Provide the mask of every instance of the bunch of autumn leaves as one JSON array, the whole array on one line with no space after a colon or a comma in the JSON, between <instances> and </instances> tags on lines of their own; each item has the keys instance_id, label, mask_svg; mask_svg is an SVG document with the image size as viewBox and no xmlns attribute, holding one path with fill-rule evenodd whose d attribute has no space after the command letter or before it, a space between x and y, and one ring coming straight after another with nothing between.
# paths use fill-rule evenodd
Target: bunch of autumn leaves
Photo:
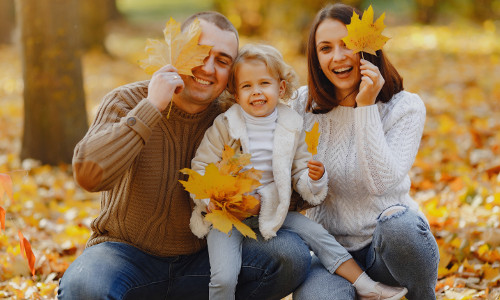
<instances>
[{"instance_id":1,"label":"bunch of autumn leaves","mask_svg":"<svg viewBox=\"0 0 500 300\"><path fill-rule=\"evenodd\" d=\"M251 154L236 153L230 146L225 146L221 161L207 165L204 176L188 168L179 171L189 176L187 181L180 181L184 188L198 199L210 199L211 208L205 216L205 220L211 222L213 226L222 232L229 233L233 226L244 235L255 239L256 235L242 220L251 216L247 211L258 205L260 201L250 194L259 186L262 172L253 168L245 169L250 163ZM204 45L198 45L201 28L197 19L191 23L189 28L182 33L180 24L171 18L167 23L164 30L165 42L148 39L146 47L147 59L141 61L141 66L148 74L152 74L166 64L170 64L177 68L179 74L192 76L191 69L202 64L205 57L209 55L211 47ZM351 24L347 25L348 35L343 40L348 48L355 53L362 51L373 54L385 44L388 38L381 34L385 26L383 22L385 13L373 24L373 10L371 6L363 14L362 19L354 12L351 20ZM309 150L314 156L318 143L319 135L317 122L315 123L312 130L306 133L306 142Z\"/></svg>"}]
</instances>

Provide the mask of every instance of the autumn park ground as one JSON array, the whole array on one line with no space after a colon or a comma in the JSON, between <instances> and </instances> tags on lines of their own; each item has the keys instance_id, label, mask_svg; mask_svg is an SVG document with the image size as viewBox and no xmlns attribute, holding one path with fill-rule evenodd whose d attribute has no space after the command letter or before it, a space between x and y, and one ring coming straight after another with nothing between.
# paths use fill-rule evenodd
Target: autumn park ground
<instances>
[{"instance_id":1,"label":"autumn park ground","mask_svg":"<svg viewBox=\"0 0 500 300\"><path fill-rule=\"evenodd\" d=\"M490 22L485 22L483 27L432 27L418 26L394 27L387 30L387 35L391 37L385 48L389 56L403 76L406 89L421 96L427 106L427 119L419 153L411 173L412 184L411 195L418 201L431 224L432 230L439 244L441 260L436 291L438 299L500 299L500 105L500 29ZM67 267L81 252L90 233L89 224L99 211L98 195L85 192L73 182L70 166L49 167L30 160L19 161L23 125L22 68L17 46L0 46L0 173L9 174L13 182L14 199L7 199L1 204L6 210L6 229L0 233L0 298L21 299L55 299L57 283ZM149 78L136 62L145 56L143 50L146 38L157 36L119 26L111 30L106 42L110 55L94 52L87 52L83 58L85 88L89 118L93 118L100 99L110 90L125 83ZM283 36L272 40L272 44L282 50L287 61L294 66L305 82L306 61L304 57L290 50L294 47ZM18 229L30 240L36 259L36 274L32 278L25 259L20 254Z\"/></svg>"}]
</instances>

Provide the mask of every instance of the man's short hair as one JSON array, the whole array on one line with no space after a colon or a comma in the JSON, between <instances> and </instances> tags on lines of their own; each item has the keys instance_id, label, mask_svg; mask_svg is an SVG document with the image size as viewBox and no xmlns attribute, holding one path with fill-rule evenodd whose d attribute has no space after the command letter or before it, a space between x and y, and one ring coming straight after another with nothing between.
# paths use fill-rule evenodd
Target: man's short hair
<instances>
[{"instance_id":1,"label":"man's short hair","mask_svg":"<svg viewBox=\"0 0 500 300\"><path fill-rule=\"evenodd\" d=\"M232 23L222 14L218 12L212 11L205 11L203 12L199 12L192 15L185 20L181 25L181 29L182 31L186 28L193 22L195 18L202 19L207 22L213 24L222 30L227 31L233 32L235 35L239 45L239 37L238 32Z\"/></svg>"}]
</instances>

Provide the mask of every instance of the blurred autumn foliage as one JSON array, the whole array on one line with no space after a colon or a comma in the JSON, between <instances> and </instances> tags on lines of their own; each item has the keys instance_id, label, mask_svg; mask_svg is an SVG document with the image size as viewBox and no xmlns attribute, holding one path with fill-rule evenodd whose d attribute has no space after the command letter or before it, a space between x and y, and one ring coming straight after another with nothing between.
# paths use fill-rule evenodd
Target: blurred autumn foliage
<instances>
[{"instance_id":1,"label":"blurred autumn foliage","mask_svg":"<svg viewBox=\"0 0 500 300\"><path fill-rule=\"evenodd\" d=\"M391 25L388 15L388 26L384 34L391 38L384 47L392 61L404 77L406 89L421 96L427 106L427 120L419 153L410 174L412 181L411 194L420 204L429 221L440 248L441 259L438 285L436 289L438 299L500 299L500 112L500 24L487 18L475 23L453 23L449 25ZM57 291L57 281L71 262L80 254L90 233L89 224L99 211L98 195L83 191L73 182L70 165L51 167L29 159L23 161L19 158L23 125L23 86L22 65L16 44L0 45L0 152L0 173L9 174L13 183L13 199L6 197L0 205L6 209L6 227L0 234L0 298L23 299L54 299ZM94 50L85 53L82 62L87 111L91 122L101 98L118 85L150 78L139 66L138 61L145 58L144 47L147 38L161 36L161 30L170 15L166 15L164 21L151 27L136 27L122 21L109 28L106 40L108 54ZM242 35L242 44L251 41L264 41L276 46L305 82L306 61L302 54L303 32L298 29L284 33L282 29L266 30L255 27L253 36ZM18 233L19 229L30 242L36 258L35 276L31 276L27 262L20 253ZM294 1L288 6L281 4L284 10L308 10ZM215 1L223 12L237 9L221 1ZM301 27L307 29L308 20L305 16ZM382 12L375 5L376 17ZM266 16L257 12L255 16Z\"/></svg>"}]
</instances>

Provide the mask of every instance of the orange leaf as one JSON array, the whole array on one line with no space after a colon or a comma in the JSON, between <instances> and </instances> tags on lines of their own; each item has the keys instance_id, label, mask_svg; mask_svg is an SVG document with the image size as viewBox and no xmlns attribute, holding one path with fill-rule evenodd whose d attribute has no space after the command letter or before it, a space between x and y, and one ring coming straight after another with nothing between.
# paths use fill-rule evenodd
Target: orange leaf
<instances>
[{"instance_id":1,"label":"orange leaf","mask_svg":"<svg viewBox=\"0 0 500 300\"><path fill-rule=\"evenodd\" d=\"M350 24L346 25L348 31L348 35L342 39L348 48L352 50L355 53L362 51L375 55L377 50L382 49L389 38L382 35L382 31L384 30L385 26L383 22L385 18L385 12L380 16L374 24L373 21L374 13L371 5L363 14L362 19L354 11Z\"/></svg>"},{"instance_id":2,"label":"orange leaf","mask_svg":"<svg viewBox=\"0 0 500 300\"><path fill-rule=\"evenodd\" d=\"M5 230L5 220L6 212L4 208L0 206L0 225L2 230Z\"/></svg>"},{"instance_id":3,"label":"orange leaf","mask_svg":"<svg viewBox=\"0 0 500 300\"><path fill-rule=\"evenodd\" d=\"M190 176L187 181L178 181L183 185L185 190L193 194L195 199L205 199L209 198L214 207L211 212L205 216L205 220L211 222L213 226L222 232L227 233L234 227L244 235L254 238L255 234L251 229L239 220L252 216L247 211L255 207L260 202L254 197L247 194L251 192L260 185L259 181L262 176L262 172L254 169L254 168L241 172L244 166L250 163L250 155L246 154L242 155L236 154L234 150L226 145L222 154L222 161L215 164L211 163L206 166L204 176L188 168L179 171Z\"/></svg>"},{"instance_id":4,"label":"orange leaf","mask_svg":"<svg viewBox=\"0 0 500 300\"><path fill-rule=\"evenodd\" d=\"M20 231L18 231L18 235L20 240L20 244L21 252L28 262L28 264L33 276L35 275L35 266L34 268L36 258L35 257L32 251L32 250L31 246L29 242L23 235Z\"/></svg>"},{"instance_id":5,"label":"orange leaf","mask_svg":"<svg viewBox=\"0 0 500 300\"><path fill-rule=\"evenodd\" d=\"M150 39L147 40L146 51L148 58L144 60L140 61L142 67L148 74L152 74L165 65L170 64L177 68L179 74L193 76L191 69L198 66L203 65L204 58L208 56L212 46L202 45L198 45L199 38L201 34L201 27L198 19L196 19L190 24L189 28L181 32L180 24L171 17L163 30L165 43L158 40Z\"/></svg>"},{"instance_id":6,"label":"orange leaf","mask_svg":"<svg viewBox=\"0 0 500 300\"><path fill-rule=\"evenodd\" d=\"M318 122L315 122L312 129L308 133L306 130L306 134L305 141L308 146L308 151L313 155L317 154L317 148L320 134L318 130L319 126Z\"/></svg>"},{"instance_id":7,"label":"orange leaf","mask_svg":"<svg viewBox=\"0 0 500 300\"><path fill-rule=\"evenodd\" d=\"M11 200L12 202L13 198L12 181L10 176L7 174L0 174L0 203L3 202L3 198L4 194L8 194L7 195Z\"/></svg>"},{"instance_id":8,"label":"orange leaf","mask_svg":"<svg viewBox=\"0 0 500 300\"><path fill-rule=\"evenodd\" d=\"M250 160L251 156L250 154L244 154L236 153L232 148L225 144L222 156L222 160L215 164L223 175L235 175L243 169L246 165L250 164Z\"/></svg>"}]
</instances>

